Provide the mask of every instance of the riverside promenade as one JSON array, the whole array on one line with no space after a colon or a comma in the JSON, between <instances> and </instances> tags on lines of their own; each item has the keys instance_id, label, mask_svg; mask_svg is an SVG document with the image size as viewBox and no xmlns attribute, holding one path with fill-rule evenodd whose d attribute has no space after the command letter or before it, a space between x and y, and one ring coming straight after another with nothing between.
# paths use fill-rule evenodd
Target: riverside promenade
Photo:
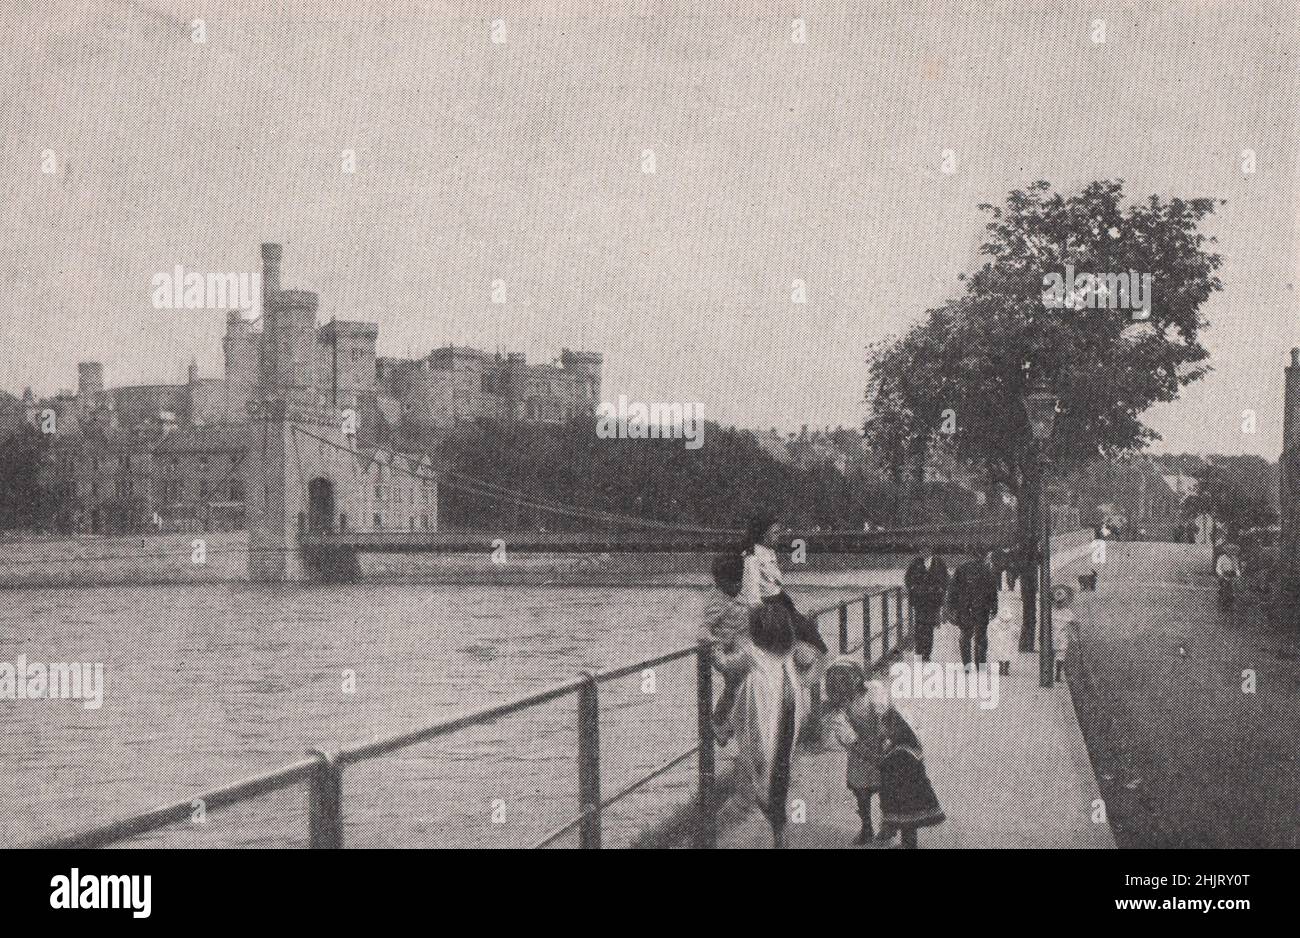
<instances>
[{"instance_id":1,"label":"riverside promenade","mask_svg":"<svg viewBox=\"0 0 1300 938\"><path fill-rule=\"evenodd\" d=\"M1039 687L1037 654L1016 654L1010 675L999 678L997 707L984 709L973 699L911 699L898 701L898 708L915 728L924 748L926 767L948 821L920 832L920 848L1114 848L1116 844L1108 821L1095 821L1101 797L1067 682L1061 681L1049 690ZM804 821L793 820L786 828L789 848L850 847L860 828L853 797L845 786L846 755L838 743L821 753L797 749L790 794L791 805L804 805ZM769 848L770 833L760 813L753 811L719 830L719 848ZM1053 568L1070 584L1086 567L1087 544L1053 557ZM956 627L946 623L936 632L934 660L960 662ZM1002 591L999 608L1011 611L1010 631L1018 636L1020 623L1019 592ZM873 801L874 819L879 828L879 800Z\"/></svg>"}]
</instances>

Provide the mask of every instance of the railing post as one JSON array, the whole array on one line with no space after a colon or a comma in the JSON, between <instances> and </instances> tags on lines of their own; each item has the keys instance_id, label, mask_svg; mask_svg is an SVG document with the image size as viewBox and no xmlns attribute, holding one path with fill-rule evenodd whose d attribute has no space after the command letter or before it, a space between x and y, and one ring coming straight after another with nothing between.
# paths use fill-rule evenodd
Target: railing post
<instances>
[{"instance_id":1,"label":"railing post","mask_svg":"<svg viewBox=\"0 0 1300 938\"><path fill-rule=\"evenodd\" d=\"M904 639L904 611L903 607L904 603L903 591L901 587L895 587L895 605L897 632L897 639L900 644Z\"/></svg>"},{"instance_id":2,"label":"railing post","mask_svg":"<svg viewBox=\"0 0 1300 938\"><path fill-rule=\"evenodd\" d=\"M871 647L872 636L871 635L870 593L864 593L862 603L863 664L869 674L872 662Z\"/></svg>"},{"instance_id":3,"label":"railing post","mask_svg":"<svg viewBox=\"0 0 1300 938\"><path fill-rule=\"evenodd\" d=\"M582 817L580 824L580 846L585 849L597 849L601 847L602 840L600 806L600 764L598 684L594 675L587 673L578 693L578 745L579 807Z\"/></svg>"},{"instance_id":4,"label":"railing post","mask_svg":"<svg viewBox=\"0 0 1300 938\"><path fill-rule=\"evenodd\" d=\"M841 655L847 654L849 646L848 617L848 606L847 602L841 602L839 606L839 650Z\"/></svg>"},{"instance_id":5,"label":"railing post","mask_svg":"<svg viewBox=\"0 0 1300 938\"><path fill-rule=\"evenodd\" d=\"M309 826L309 844L312 849L340 849L343 845L343 834L341 808L341 782L342 768L335 755L318 749L313 749L308 752L320 760L317 768L310 778L308 794Z\"/></svg>"},{"instance_id":6,"label":"railing post","mask_svg":"<svg viewBox=\"0 0 1300 938\"><path fill-rule=\"evenodd\" d=\"M695 846L701 848L716 848L717 837L715 807L715 746L712 710L714 706L712 684L711 643L701 641L697 655L697 707L699 742L698 764L698 794L697 803L699 816Z\"/></svg>"}]
</instances>

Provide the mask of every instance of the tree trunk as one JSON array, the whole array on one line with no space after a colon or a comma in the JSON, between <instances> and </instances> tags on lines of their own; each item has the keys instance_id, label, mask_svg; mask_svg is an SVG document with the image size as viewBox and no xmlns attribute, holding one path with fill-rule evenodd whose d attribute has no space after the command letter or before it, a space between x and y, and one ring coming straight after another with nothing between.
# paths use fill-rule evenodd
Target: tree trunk
<instances>
[{"instance_id":1,"label":"tree trunk","mask_svg":"<svg viewBox=\"0 0 1300 938\"><path fill-rule=\"evenodd\" d=\"M1038 616L1037 601L1038 597L1037 560L1040 548L1039 535L1041 520L1039 516L1037 492L1040 481L1037 470L1029 472L1017 500L1017 511L1019 546L1018 556L1022 605L1022 626L1019 644L1020 652L1034 652Z\"/></svg>"}]
</instances>

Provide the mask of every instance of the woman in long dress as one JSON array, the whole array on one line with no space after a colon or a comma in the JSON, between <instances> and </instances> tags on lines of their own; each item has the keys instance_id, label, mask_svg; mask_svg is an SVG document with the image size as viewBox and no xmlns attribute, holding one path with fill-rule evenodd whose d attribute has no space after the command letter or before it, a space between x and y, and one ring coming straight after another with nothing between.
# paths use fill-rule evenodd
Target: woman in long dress
<instances>
[{"instance_id":1,"label":"woman in long dress","mask_svg":"<svg viewBox=\"0 0 1300 938\"><path fill-rule=\"evenodd\" d=\"M795 740L808 710L808 696L794 662L795 635L790 619L767 603L751 611L751 640L747 646L747 666L733 712L738 751L735 764L735 773L738 798L760 808L771 828L775 847L784 847L784 831Z\"/></svg>"}]
</instances>

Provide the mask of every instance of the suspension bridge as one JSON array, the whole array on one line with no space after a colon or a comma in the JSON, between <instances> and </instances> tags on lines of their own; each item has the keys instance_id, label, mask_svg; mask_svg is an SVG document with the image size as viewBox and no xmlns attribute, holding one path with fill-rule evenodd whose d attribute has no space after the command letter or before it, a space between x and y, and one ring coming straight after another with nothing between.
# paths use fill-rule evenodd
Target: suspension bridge
<instances>
[{"instance_id":1,"label":"suspension bridge","mask_svg":"<svg viewBox=\"0 0 1300 938\"><path fill-rule=\"evenodd\" d=\"M506 548L513 553L707 553L736 547L741 537L741 531L671 523L562 502L450 471L434 472L428 462L396 457L386 464L390 472L405 475L421 484L435 482L439 488L493 504L527 509L535 517L553 519L553 531L543 524L520 528L449 529L419 524L412 513L408 529L379 525L359 526L354 519L381 518L371 511L338 511L333 481L302 470L293 473L300 506L293 546L301 552L309 576L321 579L351 579L358 575L360 554L487 553ZM987 516L949 524L905 527L888 530L794 530L789 533L785 546L812 554L886 554L931 549L952 555L1012 545L1015 538L1015 521L1005 516ZM292 424L290 430L294 445L294 466L302 466L304 448L314 451L318 459L332 454L356 460L358 453L376 450L350 439L341 442L315 429Z\"/></svg>"}]
</instances>

